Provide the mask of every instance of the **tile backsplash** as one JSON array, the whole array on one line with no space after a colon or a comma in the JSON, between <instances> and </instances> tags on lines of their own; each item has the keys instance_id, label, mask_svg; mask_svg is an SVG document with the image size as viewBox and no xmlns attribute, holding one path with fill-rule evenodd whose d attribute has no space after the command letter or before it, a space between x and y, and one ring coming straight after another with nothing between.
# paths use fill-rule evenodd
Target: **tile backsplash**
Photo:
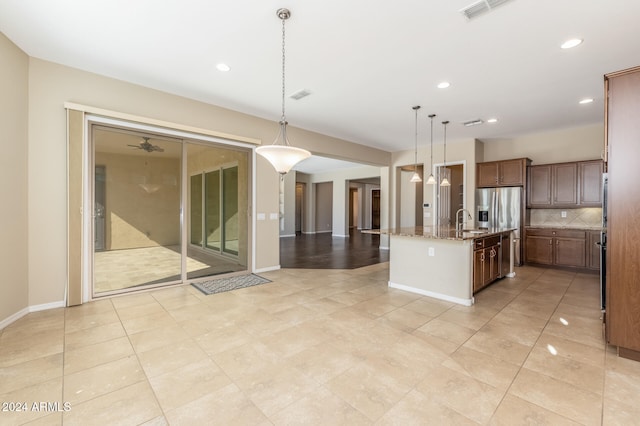
<instances>
[{"instance_id":1,"label":"tile backsplash","mask_svg":"<svg viewBox=\"0 0 640 426\"><path fill-rule=\"evenodd\" d=\"M600 227L602 219L602 208L581 208L579 209L530 209L530 226L559 227ZM566 218L562 218L562 212L566 212Z\"/></svg>"}]
</instances>

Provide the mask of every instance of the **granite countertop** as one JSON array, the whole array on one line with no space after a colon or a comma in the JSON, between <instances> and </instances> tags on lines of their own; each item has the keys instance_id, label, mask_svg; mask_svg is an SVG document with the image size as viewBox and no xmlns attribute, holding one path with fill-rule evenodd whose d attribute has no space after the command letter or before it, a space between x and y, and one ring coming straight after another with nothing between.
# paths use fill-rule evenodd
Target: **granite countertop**
<instances>
[{"instance_id":1,"label":"granite countertop","mask_svg":"<svg viewBox=\"0 0 640 426\"><path fill-rule=\"evenodd\" d=\"M430 239L435 239L456 240L460 241L477 239L501 234L501 233L513 231L515 228L509 228L499 229L495 228L489 229L466 229L461 232L455 230L455 227L447 226L439 227L410 227L393 229L371 230L361 232L376 233L384 235L418 237Z\"/></svg>"},{"instance_id":2,"label":"granite countertop","mask_svg":"<svg viewBox=\"0 0 640 426\"><path fill-rule=\"evenodd\" d=\"M574 225L526 225L524 229L562 229L579 230L598 231L602 231L604 228L601 226L596 226Z\"/></svg>"}]
</instances>

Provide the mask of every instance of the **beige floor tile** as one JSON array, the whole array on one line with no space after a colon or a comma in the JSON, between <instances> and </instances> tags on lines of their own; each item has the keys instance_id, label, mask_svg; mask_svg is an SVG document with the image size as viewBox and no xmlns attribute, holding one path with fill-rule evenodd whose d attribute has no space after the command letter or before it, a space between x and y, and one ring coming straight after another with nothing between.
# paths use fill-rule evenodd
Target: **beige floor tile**
<instances>
[{"instance_id":1,"label":"beige floor tile","mask_svg":"<svg viewBox=\"0 0 640 426\"><path fill-rule=\"evenodd\" d=\"M281 366L275 366L273 367L267 367L245 376L235 381L240 388L249 399L268 417L272 416L291 404L306 396L313 396L321 385L310 377L295 369L282 368Z\"/></svg>"},{"instance_id":2,"label":"beige floor tile","mask_svg":"<svg viewBox=\"0 0 640 426\"><path fill-rule=\"evenodd\" d=\"M300 326L294 326L275 333L267 337L261 339L261 342L274 353L283 358L289 357L310 347L312 347L328 340L329 336L319 333L311 333L308 327Z\"/></svg>"},{"instance_id":3,"label":"beige floor tile","mask_svg":"<svg viewBox=\"0 0 640 426\"><path fill-rule=\"evenodd\" d=\"M640 419L640 408L637 403L631 405L620 402L616 400L605 398L603 404L603 416L602 425L607 426L630 425L638 424Z\"/></svg>"},{"instance_id":4,"label":"beige floor tile","mask_svg":"<svg viewBox=\"0 0 640 426\"><path fill-rule=\"evenodd\" d=\"M163 299L160 299L159 302L162 307L167 310L174 310L190 306L198 305L202 303L200 299L194 295L188 292L184 294L178 295L175 297Z\"/></svg>"},{"instance_id":5,"label":"beige floor tile","mask_svg":"<svg viewBox=\"0 0 640 426\"><path fill-rule=\"evenodd\" d=\"M429 334L433 336L448 340L459 345L463 344L466 341L475 333L475 330L455 323L444 320L440 318L435 318L418 329L418 331Z\"/></svg>"},{"instance_id":6,"label":"beige floor tile","mask_svg":"<svg viewBox=\"0 0 640 426\"><path fill-rule=\"evenodd\" d=\"M127 334L131 335L159 328L171 327L176 325L175 319L163 309L155 313L150 313L146 315L122 320L122 324L125 329Z\"/></svg>"},{"instance_id":7,"label":"beige floor tile","mask_svg":"<svg viewBox=\"0 0 640 426\"><path fill-rule=\"evenodd\" d=\"M579 426L580 424L560 415L512 395L506 395L489 424L493 426L533 425L564 426Z\"/></svg>"},{"instance_id":8,"label":"beige floor tile","mask_svg":"<svg viewBox=\"0 0 640 426\"><path fill-rule=\"evenodd\" d=\"M65 351L64 364L64 374L67 375L83 370L133 355L134 351L127 337L122 337L111 340Z\"/></svg>"},{"instance_id":9,"label":"beige floor tile","mask_svg":"<svg viewBox=\"0 0 640 426\"><path fill-rule=\"evenodd\" d=\"M400 401L387 412L376 424L382 426L395 425L399 426L414 425L468 425L470 426L478 424L445 405L426 398L423 394L414 390L410 392Z\"/></svg>"},{"instance_id":10,"label":"beige floor tile","mask_svg":"<svg viewBox=\"0 0 640 426\"><path fill-rule=\"evenodd\" d=\"M237 326L249 334L257 338L264 337L285 329L290 327L290 324L286 321L281 319L274 315L260 309L257 309L251 312L248 312L244 319L237 321Z\"/></svg>"},{"instance_id":11,"label":"beige floor tile","mask_svg":"<svg viewBox=\"0 0 640 426\"><path fill-rule=\"evenodd\" d=\"M602 334L602 329L600 323L593 326L584 326L574 320L573 322L567 325L557 322L550 322L544 329L543 334L548 334L576 342L589 345L598 348L603 348L605 344Z\"/></svg>"},{"instance_id":12,"label":"beige floor tile","mask_svg":"<svg viewBox=\"0 0 640 426\"><path fill-rule=\"evenodd\" d=\"M253 374L260 370L284 365L284 360L262 343L258 342L251 342L239 347L211 355L211 357L222 370L233 380L238 380L248 375Z\"/></svg>"},{"instance_id":13,"label":"beige floor tile","mask_svg":"<svg viewBox=\"0 0 640 426\"><path fill-rule=\"evenodd\" d=\"M530 370L553 377L555 379L564 381L584 390L602 395L603 389L604 371L603 366L598 367L588 363L583 363L574 359L565 357L559 354L554 355L548 348L538 346L535 350L532 351L523 366Z\"/></svg>"},{"instance_id":14,"label":"beige floor tile","mask_svg":"<svg viewBox=\"0 0 640 426\"><path fill-rule=\"evenodd\" d=\"M147 377L150 378L173 371L185 365L208 358L206 353L199 347L197 343L190 339L186 339L178 342L144 352L138 354L139 361Z\"/></svg>"},{"instance_id":15,"label":"beige floor tile","mask_svg":"<svg viewBox=\"0 0 640 426\"><path fill-rule=\"evenodd\" d=\"M432 317L436 317L454 306L452 303L430 298L420 298L409 303L403 306L405 309L409 310L428 316Z\"/></svg>"},{"instance_id":16,"label":"beige floor tile","mask_svg":"<svg viewBox=\"0 0 640 426\"><path fill-rule=\"evenodd\" d=\"M326 315L334 312L340 309L345 307L346 305L327 298L320 298L301 305L321 315Z\"/></svg>"},{"instance_id":17,"label":"beige floor tile","mask_svg":"<svg viewBox=\"0 0 640 426\"><path fill-rule=\"evenodd\" d=\"M465 327L474 330L478 330L484 326L489 321L491 317L484 315L478 316L472 311L464 311L451 308L437 317L439 319Z\"/></svg>"},{"instance_id":18,"label":"beige floor tile","mask_svg":"<svg viewBox=\"0 0 640 426\"><path fill-rule=\"evenodd\" d=\"M244 331L232 325L223 328L217 329L204 334L199 335L194 339L201 349L202 348L208 355L212 355L224 352L253 342L255 338Z\"/></svg>"},{"instance_id":19,"label":"beige floor tile","mask_svg":"<svg viewBox=\"0 0 640 426\"><path fill-rule=\"evenodd\" d=\"M274 316L279 319L291 326L299 324L317 315L316 311L313 310L301 305L297 305L273 313Z\"/></svg>"},{"instance_id":20,"label":"beige floor tile","mask_svg":"<svg viewBox=\"0 0 640 426\"><path fill-rule=\"evenodd\" d=\"M54 413L46 415L35 420L29 422L24 425L28 426L63 426L63 412L54 412Z\"/></svg>"},{"instance_id":21,"label":"beige floor tile","mask_svg":"<svg viewBox=\"0 0 640 426\"><path fill-rule=\"evenodd\" d=\"M63 329L53 331L39 331L28 336L9 334L5 335L4 332L0 337L0 368L8 367L14 365L37 359L43 357L58 354L63 352L64 345L63 344L64 336Z\"/></svg>"},{"instance_id":22,"label":"beige floor tile","mask_svg":"<svg viewBox=\"0 0 640 426\"><path fill-rule=\"evenodd\" d=\"M519 373L508 393L513 395L582 424L587 425L599 425L601 420L602 406L602 396L582 389L560 380L523 368Z\"/></svg>"},{"instance_id":23,"label":"beige floor tile","mask_svg":"<svg viewBox=\"0 0 640 426\"><path fill-rule=\"evenodd\" d=\"M449 340L426 333L419 330L415 330L411 335L422 340L431 347L435 348L445 354L450 354L456 351L461 345L453 342Z\"/></svg>"},{"instance_id":24,"label":"beige floor tile","mask_svg":"<svg viewBox=\"0 0 640 426\"><path fill-rule=\"evenodd\" d=\"M165 413L167 419L172 426L178 426L182 425L191 426L203 421L201 419L207 419L207 423L211 425L246 425L253 424L257 425L268 420L264 415L244 394L236 385L231 384L223 388L203 395L201 397L175 409L169 411Z\"/></svg>"},{"instance_id":25,"label":"beige floor tile","mask_svg":"<svg viewBox=\"0 0 640 426\"><path fill-rule=\"evenodd\" d=\"M356 293L347 291L335 294L325 297L334 301L342 304L346 306L351 306L366 300L368 300L368 296L366 295Z\"/></svg>"},{"instance_id":26,"label":"beige floor tile","mask_svg":"<svg viewBox=\"0 0 640 426\"><path fill-rule=\"evenodd\" d=\"M346 371L356 364L362 361L362 359L350 353L344 351L333 346L334 345L323 343L306 349L293 355L287 359L287 363L297 368L306 375L313 378L318 383L323 384Z\"/></svg>"},{"instance_id":27,"label":"beige floor tile","mask_svg":"<svg viewBox=\"0 0 640 426\"><path fill-rule=\"evenodd\" d=\"M302 423L312 425L325 425L329 426L340 425L367 425L372 424L370 420L351 406L322 386L312 394L305 396L274 415L269 417L275 425L298 425Z\"/></svg>"},{"instance_id":28,"label":"beige floor tile","mask_svg":"<svg viewBox=\"0 0 640 426\"><path fill-rule=\"evenodd\" d=\"M144 305L151 303L156 301L151 292L142 292L144 293L126 294L119 296L113 297L110 299L113 305L116 310L133 306Z\"/></svg>"},{"instance_id":29,"label":"beige floor tile","mask_svg":"<svg viewBox=\"0 0 640 426\"><path fill-rule=\"evenodd\" d=\"M129 336L131 342L136 352L139 353L146 352L153 349L177 343L190 337L177 323L169 326L149 330L133 334Z\"/></svg>"},{"instance_id":30,"label":"beige floor tile","mask_svg":"<svg viewBox=\"0 0 640 426\"><path fill-rule=\"evenodd\" d=\"M146 382L146 378L136 356L131 356L65 376L64 397L64 401L71 403L74 407L80 403L107 394L116 390L124 388L139 382Z\"/></svg>"},{"instance_id":31,"label":"beige floor tile","mask_svg":"<svg viewBox=\"0 0 640 426\"><path fill-rule=\"evenodd\" d=\"M531 346L525 345L505 338L498 333L498 334L487 331L481 330L464 343L463 347L475 350L498 358L516 365L522 365L532 348Z\"/></svg>"},{"instance_id":32,"label":"beige floor tile","mask_svg":"<svg viewBox=\"0 0 640 426\"><path fill-rule=\"evenodd\" d=\"M140 424L140 426L169 426L169 424L164 416L159 416Z\"/></svg>"},{"instance_id":33,"label":"beige floor tile","mask_svg":"<svg viewBox=\"0 0 640 426\"><path fill-rule=\"evenodd\" d=\"M553 334L543 333L534 347L533 351L539 351L552 352L556 353L560 356L601 368L604 368L605 360L605 352L603 347L596 347L576 342L552 335Z\"/></svg>"},{"instance_id":34,"label":"beige floor tile","mask_svg":"<svg viewBox=\"0 0 640 426\"><path fill-rule=\"evenodd\" d=\"M165 308L161 304L154 300L148 303L118 308L117 307L116 311L121 321L131 320L137 318L143 318L155 315L162 314L166 314L167 312Z\"/></svg>"},{"instance_id":35,"label":"beige floor tile","mask_svg":"<svg viewBox=\"0 0 640 426\"><path fill-rule=\"evenodd\" d=\"M165 412L177 408L201 397L202 395L210 393L229 385L231 381L214 362L207 358L184 364L179 368L158 376L152 377L150 383L160 403L160 405Z\"/></svg>"},{"instance_id":36,"label":"beige floor tile","mask_svg":"<svg viewBox=\"0 0 640 426\"><path fill-rule=\"evenodd\" d=\"M2 330L3 339L13 340L16 339L29 338L35 334L43 332L57 332L64 329L64 322L65 312L63 308L54 309L34 312L9 325Z\"/></svg>"},{"instance_id":37,"label":"beige floor tile","mask_svg":"<svg viewBox=\"0 0 640 426\"><path fill-rule=\"evenodd\" d=\"M120 322L118 322L92 328L67 333L65 336L65 350L77 349L78 348L115 339L121 337L126 336L125 330Z\"/></svg>"},{"instance_id":38,"label":"beige floor tile","mask_svg":"<svg viewBox=\"0 0 640 426\"><path fill-rule=\"evenodd\" d=\"M392 327L398 330L408 332L410 333L422 326L433 318L404 308L398 308L377 319L378 322L387 326Z\"/></svg>"},{"instance_id":39,"label":"beige floor tile","mask_svg":"<svg viewBox=\"0 0 640 426\"><path fill-rule=\"evenodd\" d=\"M158 418L162 413L150 386L147 382L140 382L111 392L85 402L71 405L71 410L63 414L64 426L70 426L77 425L81 426L94 425L139 424Z\"/></svg>"},{"instance_id":40,"label":"beige floor tile","mask_svg":"<svg viewBox=\"0 0 640 426\"><path fill-rule=\"evenodd\" d=\"M325 386L334 394L340 397L367 417L372 421L376 421L382 416L410 391L411 387L385 374L379 374L371 365L357 364L349 370L329 381Z\"/></svg>"},{"instance_id":41,"label":"beige floor tile","mask_svg":"<svg viewBox=\"0 0 640 426\"><path fill-rule=\"evenodd\" d=\"M63 402L62 393L63 381L62 376L48 381L43 382L14 391L0 395L0 404L4 402L8 403L13 402L19 403L20 409L16 409L0 412L0 423L8 425L19 425L42 418L52 413L33 409L33 404L38 404L44 402L58 403L62 406Z\"/></svg>"},{"instance_id":42,"label":"beige floor tile","mask_svg":"<svg viewBox=\"0 0 640 426\"><path fill-rule=\"evenodd\" d=\"M94 313L83 315L79 315L71 317L67 316L65 320L65 332L70 333L82 330L89 329L114 323L119 323L120 320L115 310L113 309L107 311L98 313Z\"/></svg>"},{"instance_id":43,"label":"beige floor tile","mask_svg":"<svg viewBox=\"0 0 640 426\"><path fill-rule=\"evenodd\" d=\"M512 364L493 356L464 347L461 347L446 360L442 365L460 373L468 375L473 378L489 385L501 391L506 391L509 387L520 369L519 365Z\"/></svg>"},{"instance_id":44,"label":"beige floor tile","mask_svg":"<svg viewBox=\"0 0 640 426\"><path fill-rule=\"evenodd\" d=\"M5 394L57 378L62 377L63 371L63 354L59 353L6 367L0 367L0 395ZM1 400L0 402L10 402L6 400ZM0 419L2 414L0 411Z\"/></svg>"},{"instance_id":45,"label":"beige floor tile","mask_svg":"<svg viewBox=\"0 0 640 426\"><path fill-rule=\"evenodd\" d=\"M447 406L464 416L479 423L485 424L492 416L503 397L504 393L489 385L475 379L469 375L460 373L443 366L444 367L431 370L429 374L416 388L425 398Z\"/></svg>"},{"instance_id":46,"label":"beige floor tile","mask_svg":"<svg viewBox=\"0 0 640 426\"><path fill-rule=\"evenodd\" d=\"M604 396L609 399L618 401L624 404L637 407L640 393L640 362L635 361L619 357L615 355L607 353L606 357L604 391Z\"/></svg>"}]
</instances>

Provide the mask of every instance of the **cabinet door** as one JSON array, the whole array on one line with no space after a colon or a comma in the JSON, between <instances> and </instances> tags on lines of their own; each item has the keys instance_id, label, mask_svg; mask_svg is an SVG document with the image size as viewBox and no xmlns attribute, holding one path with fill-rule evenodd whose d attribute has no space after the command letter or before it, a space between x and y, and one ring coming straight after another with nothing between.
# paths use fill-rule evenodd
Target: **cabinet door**
<instances>
[{"instance_id":1,"label":"cabinet door","mask_svg":"<svg viewBox=\"0 0 640 426\"><path fill-rule=\"evenodd\" d=\"M589 161L587 162L581 162L578 164L579 170L579 202L581 206L593 206L598 207L602 206L602 185L603 161Z\"/></svg>"},{"instance_id":2,"label":"cabinet door","mask_svg":"<svg viewBox=\"0 0 640 426\"><path fill-rule=\"evenodd\" d=\"M525 161L521 159L515 160L506 160L498 163L498 169L499 186L523 186L525 179L525 170L526 168Z\"/></svg>"},{"instance_id":3,"label":"cabinet door","mask_svg":"<svg viewBox=\"0 0 640 426\"><path fill-rule=\"evenodd\" d=\"M553 264L553 238L551 237L526 235L526 261L528 262L540 264L546 264L550 265Z\"/></svg>"},{"instance_id":4,"label":"cabinet door","mask_svg":"<svg viewBox=\"0 0 640 426\"><path fill-rule=\"evenodd\" d=\"M577 163L564 163L562 164L556 164L552 166L552 181L553 197L552 204L559 206L576 206L578 201L577 196Z\"/></svg>"},{"instance_id":5,"label":"cabinet door","mask_svg":"<svg viewBox=\"0 0 640 426\"><path fill-rule=\"evenodd\" d=\"M484 249L474 251L474 258L473 281L473 291L475 292L481 289L484 285L484 264L485 266Z\"/></svg>"},{"instance_id":6,"label":"cabinet door","mask_svg":"<svg viewBox=\"0 0 640 426\"><path fill-rule=\"evenodd\" d=\"M498 250L500 246L496 245L489 248L489 256L490 282L494 281L499 278L500 273L499 263Z\"/></svg>"},{"instance_id":7,"label":"cabinet door","mask_svg":"<svg viewBox=\"0 0 640 426\"><path fill-rule=\"evenodd\" d=\"M527 207L548 207L552 205L551 186L551 165L543 165L541 166L532 166L528 168L527 197Z\"/></svg>"},{"instance_id":8,"label":"cabinet door","mask_svg":"<svg viewBox=\"0 0 640 426\"><path fill-rule=\"evenodd\" d=\"M600 269L600 245L599 247L600 239L600 232L596 231L592 231L588 233L587 250L587 258L588 262L587 267L591 269L598 270Z\"/></svg>"},{"instance_id":9,"label":"cabinet door","mask_svg":"<svg viewBox=\"0 0 640 426\"><path fill-rule=\"evenodd\" d=\"M492 248L490 247L484 249L484 256L483 281L483 287L492 282L492 272L491 265L492 259L491 252Z\"/></svg>"},{"instance_id":10,"label":"cabinet door","mask_svg":"<svg viewBox=\"0 0 640 426\"><path fill-rule=\"evenodd\" d=\"M554 264L560 266L580 267L584 268L586 264L585 244L585 239L561 238L555 238Z\"/></svg>"},{"instance_id":11,"label":"cabinet door","mask_svg":"<svg viewBox=\"0 0 640 426\"><path fill-rule=\"evenodd\" d=\"M498 162L489 162L485 163L477 163L477 187L494 187L498 185Z\"/></svg>"}]
</instances>

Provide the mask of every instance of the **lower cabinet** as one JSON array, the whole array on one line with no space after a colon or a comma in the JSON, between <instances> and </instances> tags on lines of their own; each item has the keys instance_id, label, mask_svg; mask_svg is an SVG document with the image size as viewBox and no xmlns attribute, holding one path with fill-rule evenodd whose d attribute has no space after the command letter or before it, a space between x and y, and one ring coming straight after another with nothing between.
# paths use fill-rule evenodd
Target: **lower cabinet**
<instances>
[{"instance_id":1,"label":"lower cabinet","mask_svg":"<svg viewBox=\"0 0 640 426\"><path fill-rule=\"evenodd\" d=\"M592 254L589 242L591 235L587 239L587 231L581 230L553 229L529 229L526 231L525 256L526 262L530 263L568 267L598 269L592 267L594 253Z\"/></svg>"},{"instance_id":2,"label":"lower cabinet","mask_svg":"<svg viewBox=\"0 0 640 426\"><path fill-rule=\"evenodd\" d=\"M600 269L601 258L600 247L601 232L597 231L588 231L587 250L587 259L588 263L587 266L589 269L598 270Z\"/></svg>"},{"instance_id":3,"label":"lower cabinet","mask_svg":"<svg viewBox=\"0 0 640 426\"><path fill-rule=\"evenodd\" d=\"M494 237L479 238L474 241L473 289L474 293L499 278L501 273L500 268L500 260L499 256L500 244L500 236L492 236Z\"/></svg>"}]
</instances>

